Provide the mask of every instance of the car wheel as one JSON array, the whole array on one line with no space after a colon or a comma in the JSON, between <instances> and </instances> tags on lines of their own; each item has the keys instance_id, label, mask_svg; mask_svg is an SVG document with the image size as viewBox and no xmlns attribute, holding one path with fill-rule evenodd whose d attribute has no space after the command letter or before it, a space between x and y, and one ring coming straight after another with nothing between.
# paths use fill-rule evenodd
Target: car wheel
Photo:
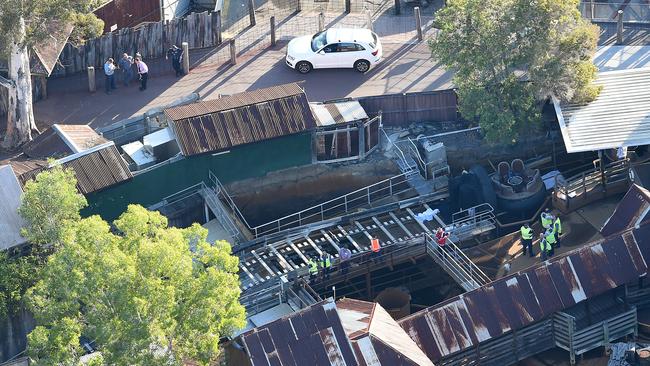
<instances>
[{"instance_id":1,"label":"car wheel","mask_svg":"<svg viewBox=\"0 0 650 366\"><path fill-rule=\"evenodd\" d=\"M298 70L301 74L305 74L309 73L312 69L313 68L311 64L309 62L303 61L301 61L296 64L296 70Z\"/></svg>"},{"instance_id":2,"label":"car wheel","mask_svg":"<svg viewBox=\"0 0 650 366\"><path fill-rule=\"evenodd\" d=\"M370 65L369 61L365 60L357 60L354 65L354 69L361 73L365 73L366 72L370 69Z\"/></svg>"}]
</instances>

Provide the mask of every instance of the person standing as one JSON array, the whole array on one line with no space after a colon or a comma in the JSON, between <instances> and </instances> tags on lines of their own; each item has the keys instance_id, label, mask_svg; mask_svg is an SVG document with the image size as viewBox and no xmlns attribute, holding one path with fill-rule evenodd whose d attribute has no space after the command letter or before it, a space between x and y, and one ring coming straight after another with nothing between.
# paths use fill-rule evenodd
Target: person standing
<instances>
[{"instance_id":1,"label":"person standing","mask_svg":"<svg viewBox=\"0 0 650 366\"><path fill-rule=\"evenodd\" d=\"M540 257L542 262L546 261L546 260L552 256L552 246L548 243L544 234L545 233L540 233Z\"/></svg>"},{"instance_id":2,"label":"person standing","mask_svg":"<svg viewBox=\"0 0 650 366\"><path fill-rule=\"evenodd\" d=\"M372 241L371 242L372 258L373 262L379 260L380 256L380 249L381 251L380 243L378 238L374 238L370 240Z\"/></svg>"},{"instance_id":3,"label":"person standing","mask_svg":"<svg viewBox=\"0 0 650 366\"><path fill-rule=\"evenodd\" d=\"M534 253L532 245L533 233L532 227L531 229L529 225L530 224L525 224L520 228L522 244L523 248L523 253L525 256L527 252L529 253L529 257L534 257Z\"/></svg>"},{"instance_id":4,"label":"person standing","mask_svg":"<svg viewBox=\"0 0 650 366\"><path fill-rule=\"evenodd\" d=\"M133 63L133 58L126 53L123 53L122 57L118 63L119 66L122 71L123 81L124 86L128 86L130 82L133 78L133 71L132 67Z\"/></svg>"},{"instance_id":5,"label":"person standing","mask_svg":"<svg viewBox=\"0 0 650 366\"><path fill-rule=\"evenodd\" d=\"M310 280L312 280L313 281L316 277L318 273L318 270L317 263L310 257L307 262L307 264L309 272Z\"/></svg>"},{"instance_id":6,"label":"person standing","mask_svg":"<svg viewBox=\"0 0 650 366\"><path fill-rule=\"evenodd\" d=\"M184 73L181 66L183 53L181 49L175 45L172 45L167 52L166 57L167 59L171 59L172 65L177 77L182 76Z\"/></svg>"},{"instance_id":7,"label":"person standing","mask_svg":"<svg viewBox=\"0 0 650 366\"><path fill-rule=\"evenodd\" d=\"M553 223L552 216L549 209L547 208L541 215L541 223L544 230L548 229L552 224Z\"/></svg>"},{"instance_id":8,"label":"person standing","mask_svg":"<svg viewBox=\"0 0 650 366\"><path fill-rule=\"evenodd\" d=\"M135 60L140 80L141 84L140 88L140 92L146 90L147 86L148 74L148 66L141 59L137 58Z\"/></svg>"},{"instance_id":9,"label":"person standing","mask_svg":"<svg viewBox=\"0 0 650 366\"><path fill-rule=\"evenodd\" d=\"M556 247L555 233L552 227L549 227L545 232L544 234L547 244L550 245L550 255L552 256L554 253L555 245Z\"/></svg>"},{"instance_id":10,"label":"person standing","mask_svg":"<svg viewBox=\"0 0 650 366\"><path fill-rule=\"evenodd\" d=\"M104 65L105 81L105 92L110 95L112 90L116 89L114 75L114 73L116 66L115 66L113 58L108 58L108 59Z\"/></svg>"},{"instance_id":11,"label":"person standing","mask_svg":"<svg viewBox=\"0 0 650 366\"><path fill-rule=\"evenodd\" d=\"M562 233L562 227L560 219L558 215L554 220L553 225L554 234L555 234L556 247L560 248L560 237Z\"/></svg>"}]
</instances>

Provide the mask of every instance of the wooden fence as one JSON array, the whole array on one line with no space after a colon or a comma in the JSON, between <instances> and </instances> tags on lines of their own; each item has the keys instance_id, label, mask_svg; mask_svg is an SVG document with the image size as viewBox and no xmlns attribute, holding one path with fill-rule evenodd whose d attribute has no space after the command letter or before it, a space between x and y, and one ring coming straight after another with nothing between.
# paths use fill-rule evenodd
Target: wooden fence
<instances>
[{"instance_id":1,"label":"wooden fence","mask_svg":"<svg viewBox=\"0 0 650 366\"><path fill-rule=\"evenodd\" d=\"M364 97L357 99L369 116L375 116L380 110L382 113L382 119L384 126L404 126L418 122L439 122L456 121L460 118L457 109L457 98L454 90L443 90L439 91L432 91L412 93L394 94L376 96Z\"/></svg>"},{"instance_id":2,"label":"wooden fence","mask_svg":"<svg viewBox=\"0 0 650 366\"><path fill-rule=\"evenodd\" d=\"M200 13L192 13L186 17L163 23L162 22L146 23L136 28L125 28L113 33L109 33L97 38L89 40L82 46L76 47L68 43L64 48L59 58L60 63L53 72L53 76L63 76L85 71L88 66L101 67L108 57L112 57L117 60L123 52L133 56L137 51L146 59L165 57L166 50L173 44L179 45L183 42L188 42L190 49L213 47L221 44L221 19L220 12L204 12Z\"/></svg>"}]
</instances>

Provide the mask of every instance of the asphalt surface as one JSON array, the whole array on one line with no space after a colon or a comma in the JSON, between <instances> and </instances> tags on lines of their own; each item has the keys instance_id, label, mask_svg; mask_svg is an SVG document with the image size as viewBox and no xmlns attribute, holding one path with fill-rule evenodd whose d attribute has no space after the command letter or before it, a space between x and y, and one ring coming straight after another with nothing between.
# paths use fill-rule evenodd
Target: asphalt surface
<instances>
[{"instance_id":1,"label":"asphalt surface","mask_svg":"<svg viewBox=\"0 0 650 366\"><path fill-rule=\"evenodd\" d=\"M315 70L306 75L302 75L284 65L285 43L261 52L255 51L239 57L237 65L198 64L187 76L177 78L171 73L150 77L147 91L140 92L136 83L124 88L118 82L118 88L110 95L103 93L103 80L97 84L97 93L87 92L87 80L85 75L50 80L48 84L48 99L35 104L35 117L40 126L56 123L79 124L89 124L95 128L111 124L132 116L143 113L154 107L163 106L197 91L202 99L212 99L225 95L293 82L301 82L310 101L322 101L340 98L446 89L451 87L451 74L431 59L426 42L410 41L384 44L384 60L364 75L350 69Z\"/></svg>"}]
</instances>

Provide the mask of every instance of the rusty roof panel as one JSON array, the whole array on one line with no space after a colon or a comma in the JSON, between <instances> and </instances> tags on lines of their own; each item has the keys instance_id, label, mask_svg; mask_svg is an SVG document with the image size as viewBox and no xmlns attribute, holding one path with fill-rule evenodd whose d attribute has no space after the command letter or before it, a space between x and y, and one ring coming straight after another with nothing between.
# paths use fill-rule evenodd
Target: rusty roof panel
<instances>
[{"instance_id":1,"label":"rusty roof panel","mask_svg":"<svg viewBox=\"0 0 650 366\"><path fill-rule=\"evenodd\" d=\"M175 121L183 119L225 111L259 103L267 102L271 100L282 99L291 96L304 95L304 91L295 83L290 83L256 90L239 93L212 100L203 101L186 105L165 109L165 113L170 119Z\"/></svg>"},{"instance_id":2,"label":"rusty roof panel","mask_svg":"<svg viewBox=\"0 0 650 366\"><path fill-rule=\"evenodd\" d=\"M301 90L299 94L286 95L279 99L269 99L245 105L239 105L237 108L210 112L181 119L176 119L171 123L178 142L184 155L189 156L198 154L223 150L236 146L302 132L314 128L316 124L305 95Z\"/></svg>"},{"instance_id":3,"label":"rusty roof panel","mask_svg":"<svg viewBox=\"0 0 650 366\"><path fill-rule=\"evenodd\" d=\"M611 235L633 227L645 216L650 205L650 192L644 188L636 184L632 184L629 190L617 206L613 213L603 226L601 230L601 234L606 237Z\"/></svg>"},{"instance_id":4,"label":"rusty roof panel","mask_svg":"<svg viewBox=\"0 0 650 366\"><path fill-rule=\"evenodd\" d=\"M331 300L327 300L313 306L242 334L242 338L247 348L253 366L266 365L290 366L299 365L336 365L357 366L358 364L337 313L335 303Z\"/></svg>"},{"instance_id":5,"label":"rusty roof panel","mask_svg":"<svg viewBox=\"0 0 650 366\"><path fill-rule=\"evenodd\" d=\"M477 345L482 342L548 317L557 311L570 307L579 302L630 282L647 273L646 260L650 258L650 222L632 232L625 232L577 249L525 270L500 279L480 288L421 311L399 321L401 326L432 361L436 362L447 356Z\"/></svg>"},{"instance_id":6,"label":"rusty roof panel","mask_svg":"<svg viewBox=\"0 0 650 366\"><path fill-rule=\"evenodd\" d=\"M22 149L25 155L31 158L45 159L50 158L60 158L72 154L73 152L68 145L64 142L53 128L49 128L37 136L31 141L24 145Z\"/></svg>"}]
</instances>

